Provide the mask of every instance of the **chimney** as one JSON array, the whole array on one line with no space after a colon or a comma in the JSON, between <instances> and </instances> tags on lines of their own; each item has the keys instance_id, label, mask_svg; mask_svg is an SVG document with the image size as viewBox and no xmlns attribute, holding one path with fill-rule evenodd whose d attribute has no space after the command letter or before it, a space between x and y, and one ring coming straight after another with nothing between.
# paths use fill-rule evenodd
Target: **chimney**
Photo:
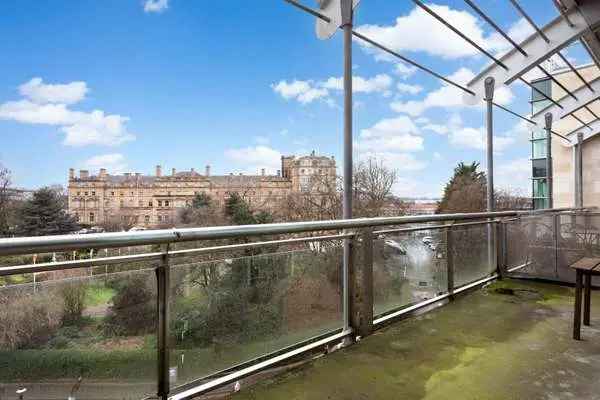
<instances>
[{"instance_id":1,"label":"chimney","mask_svg":"<svg viewBox=\"0 0 600 400\"><path fill-rule=\"evenodd\" d=\"M155 174L157 177L161 177L162 175L162 169L161 165L156 165L156 170Z\"/></svg>"},{"instance_id":2,"label":"chimney","mask_svg":"<svg viewBox=\"0 0 600 400\"><path fill-rule=\"evenodd\" d=\"M75 177L75 170L74 168L70 168L69 171L69 180L73 180Z\"/></svg>"},{"instance_id":3,"label":"chimney","mask_svg":"<svg viewBox=\"0 0 600 400\"><path fill-rule=\"evenodd\" d=\"M208 176L206 177L210 176L210 172L211 168L210 165L206 165L205 170L205 176Z\"/></svg>"},{"instance_id":4,"label":"chimney","mask_svg":"<svg viewBox=\"0 0 600 400\"><path fill-rule=\"evenodd\" d=\"M176 169L174 168L173 167L171 172L172 176L175 176L176 174Z\"/></svg>"},{"instance_id":5,"label":"chimney","mask_svg":"<svg viewBox=\"0 0 600 400\"><path fill-rule=\"evenodd\" d=\"M80 179L88 179L89 177L89 171L87 170L81 170L79 171Z\"/></svg>"},{"instance_id":6,"label":"chimney","mask_svg":"<svg viewBox=\"0 0 600 400\"><path fill-rule=\"evenodd\" d=\"M99 176L101 179L105 179L107 175L107 170L105 168L101 168L99 172Z\"/></svg>"},{"instance_id":7,"label":"chimney","mask_svg":"<svg viewBox=\"0 0 600 400\"><path fill-rule=\"evenodd\" d=\"M265 170L265 168L262 168L261 171L261 175L264 176L266 175Z\"/></svg>"}]
</instances>

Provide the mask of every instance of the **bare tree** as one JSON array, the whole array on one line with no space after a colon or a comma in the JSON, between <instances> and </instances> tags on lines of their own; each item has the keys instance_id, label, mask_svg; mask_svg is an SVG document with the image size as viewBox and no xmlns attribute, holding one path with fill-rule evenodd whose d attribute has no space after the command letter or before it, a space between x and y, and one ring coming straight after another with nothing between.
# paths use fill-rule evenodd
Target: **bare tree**
<instances>
[{"instance_id":1,"label":"bare tree","mask_svg":"<svg viewBox=\"0 0 600 400\"><path fill-rule=\"evenodd\" d=\"M0 236L4 236L8 235L10 228L10 214L12 213L11 186L11 178L10 171L4 167L0 163Z\"/></svg>"},{"instance_id":2,"label":"bare tree","mask_svg":"<svg viewBox=\"0 0 600 400\"><path fill-rule=\"evenodd\" d=\"M392 191L394 186L397 182L397 172L389 168L375 158L371 158L366 161L360 163L354 168L353 187L353 211L355 217L372 217L386 215L402 215L406 210L405 204L393 196ZM289 220L310 220L337 219L341 218L342 202L342 181L341 177L332 178L328 176L315 175L311 180L309 186L304 192L290 194L283 206L284 214Z\"/></svg>"},{"instance_id":3,"label":"bare tree","mask_svg":"<svg viewBox=\"0 0 600 400\"><path fill-rule=\"evenodd\" d=\"M530 209L532 205L531 198L524 196L519 190L509 189L500 189L495 191L496 211L511 210L523 210Z\"/></svg>"},{"instance_id":4,"label":"bare tree","mask_svg":"<svg viewBox=\"0 0 600 400\"><path fill-rule=\"evenodd\" d=\"M135 226L138 222L139 217L122 211L118 211L109 215L108 215L104 223L100 226L107 232L112 232L127 231Z\"/></svg>"},{"instance_id":5,"label":"bare tree","mask_svg":"<svg viewBox=\"0 0 600 400\"><path fill-rule=\"evenodd\" d=\"M354 208L356 216L367 217L372 217L381 216L386 205L390 204L393 186L397 183L397 172L385 166L382 161L370 157L368 160L360 163L354 168Z\"/></svg>"}]
</instances>

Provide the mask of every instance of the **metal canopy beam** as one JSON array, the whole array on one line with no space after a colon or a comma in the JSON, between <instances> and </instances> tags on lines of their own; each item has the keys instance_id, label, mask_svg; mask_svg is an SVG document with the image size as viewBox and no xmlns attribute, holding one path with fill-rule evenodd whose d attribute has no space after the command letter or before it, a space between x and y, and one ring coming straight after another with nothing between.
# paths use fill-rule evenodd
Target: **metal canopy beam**
<instances>
[{"instance_id":1,"label":"metal canopy beam","mask_svg":"<svg viewBox=\"0 0 600 400\"><path fill-rule=\"evenodd\" d=\"M586 4L585 9L580 8L573 8L565 12L573 26L572 27L562 15L558 17L540 29L549 40L548 43L540 34L535 33L520 44L520 46L528 56L523 55L521 51L514 48L498 59L507 67L508 71L496 63L489 65L466 86L475 92L479 100L484 99L484 80L488 77L494 77L497 82L509 84L520 78L523 74L540 64L569 44L600 24L600 4ZM474 102L472 96L465 96L465 100L470 103ZM581 14L585 13L585 17Z\"/></svg>"},{"instance_id":2,"label":"metal canopy beam","mask_svg":"<svg viewBox=\"0 0 600 400\"><path fill-rule=\"evenodd\" d=\"M572 92L575 98L567 94L562 99L558 100L562 107L560 108L554 104L550 104L546 107L538 111L532 115L531 119L539 124L543 124L545 113L551 113L555 121L562 119L576 112L600 98L600 78L596 78L595 80L588 83L592 90L586 85L584 85Z\"/></svg>"},{"instance_id":3,"label":"metal canopy beam","mask_svg":"<svg viewBox=\"0 0 600 400\"><path fill-rule=\"evenodd\" d=\"M583 129L580 127L571 132L565 135L571 140L571 146L577 143L576 142L577 133L582 132L584 141L589 139L599 134L600 134L600 119L587 123L589 129Z\"/></svg>"}]
</instances>

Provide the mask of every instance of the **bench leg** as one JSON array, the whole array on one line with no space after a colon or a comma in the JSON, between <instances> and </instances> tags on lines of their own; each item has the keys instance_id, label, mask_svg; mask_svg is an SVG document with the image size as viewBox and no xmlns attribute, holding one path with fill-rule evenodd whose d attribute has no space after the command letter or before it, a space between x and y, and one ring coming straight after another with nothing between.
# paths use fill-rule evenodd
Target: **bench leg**
<instances>
[{"instance_id":1,"label":"bench leg","mask_svg":"<svg viewBox=\"0 0 600 400\"><path fill-rule=\"evenodd\" d=\"M582 273L579 269L576 272L575 304L574 309L573 337L574 340L580 340L581 313L582 293Z\"/></svg>"},{"instance_id":2,"label":"bench leg","mask_svg":"<svg viewBox=\"0 0 600 400\"><path fill-rule=\"evenodd\" d=\"M591 297L591 283L592 275L588 273L589 274L585 274L585 278L584 299L584 311L583 322L585 326L590 326L590 319Z\"/></svg>"}]
</instances>

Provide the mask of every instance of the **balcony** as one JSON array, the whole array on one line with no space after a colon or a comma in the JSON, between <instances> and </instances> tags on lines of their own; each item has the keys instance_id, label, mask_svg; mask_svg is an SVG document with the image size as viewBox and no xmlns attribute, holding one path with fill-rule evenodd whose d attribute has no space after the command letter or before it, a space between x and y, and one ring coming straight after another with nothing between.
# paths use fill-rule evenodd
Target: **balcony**
<instances>
[{"instance_id":1,"label":"balcony","mask_svg":"<svg viewBox=\"0 0 600 400\"><path fill-rule=\"evenodd\" d=\"M583 342L571 339L573 289L559 284L574 281L568 265L583 256L600 254L600 214L584 210L550 210L542 212L506 212L381 218L28 238L0 239L0 277L5 281L0 291L0 398L16 398L15 391L26 387L25 399L135 399L148 398L181 399L237 393L238 398L355 398L510 398L591 398L599 392L596 378L600 370L599 330L594 326L600 317L600 309L593 306L592 327L583 327ZM102 249L133 249L132 254L63 262L61 255L96 248L95 254L109 254ZM353 259L346 274L342 261L345 244ZM55 262L30 263L32 255Z\"/></svg>"}]
</instances>

